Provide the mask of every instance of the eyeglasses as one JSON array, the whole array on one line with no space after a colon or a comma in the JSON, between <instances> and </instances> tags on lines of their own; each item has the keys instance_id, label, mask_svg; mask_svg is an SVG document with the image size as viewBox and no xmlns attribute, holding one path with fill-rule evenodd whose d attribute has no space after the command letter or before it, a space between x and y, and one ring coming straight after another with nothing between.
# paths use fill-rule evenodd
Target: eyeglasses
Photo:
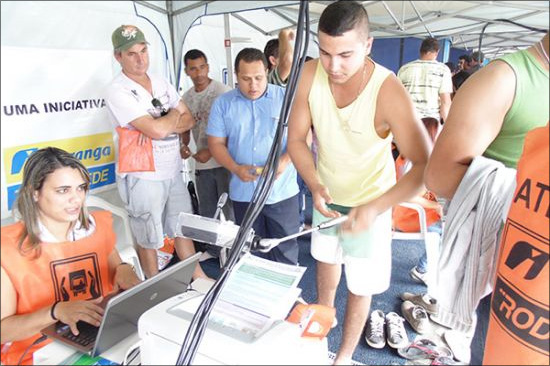
<instances>
[{"instance_id":1,"label":"eyeglasses","mask_svg":"<svg viewBox=\"0 0 550 366\"><path fill-rule=\"evenodd\" d=\"M164 116L169 113L168 112L163 106L163 104L157 98L153 98L151 101L152 105L156 108L161 109L161 116Z\"/></svg>"},{"instance_id":2,"label":"eyeglasses","mask_svg":"<svg viewBox=\"0 0 550 366\"><path fill-rule=\"evenodd\" d=\"M151 101L152 105L156 108L162 108L163 106L161 102L157 98L153 98Z\"/></svg>"}]
</instances>

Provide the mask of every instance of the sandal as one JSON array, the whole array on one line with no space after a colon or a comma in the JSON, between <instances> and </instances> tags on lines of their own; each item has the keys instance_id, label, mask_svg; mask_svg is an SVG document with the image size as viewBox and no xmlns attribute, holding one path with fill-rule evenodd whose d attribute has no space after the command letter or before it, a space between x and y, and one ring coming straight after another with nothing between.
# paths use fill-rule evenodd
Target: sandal
<instances>
[{"instance_id":1,"label":"sandal","mask_svg":"<svg viewBox=\"0 0 550 366\"><path fill-rule=\"evenodd\" d=\"M439 356L435 358L434 358L431 363L430 365L462 365L462 363L456 361L451 357L443 356Z\"/></svg>"},{"instance_id":2,"label":"sandal","mask_svg":"<svg viewBox=\"0 0 550 366\"><path fill-rule=\"evenodd\" d=\"M439 357L448 357L452 358L453 356L452 352L448 348L443 346L439 346L431 340L426 338L422 338L410 343L408 346L398 349L399 355L404 358L409 360L430 359L435 359Z\"/></svg>"}]
</instances>

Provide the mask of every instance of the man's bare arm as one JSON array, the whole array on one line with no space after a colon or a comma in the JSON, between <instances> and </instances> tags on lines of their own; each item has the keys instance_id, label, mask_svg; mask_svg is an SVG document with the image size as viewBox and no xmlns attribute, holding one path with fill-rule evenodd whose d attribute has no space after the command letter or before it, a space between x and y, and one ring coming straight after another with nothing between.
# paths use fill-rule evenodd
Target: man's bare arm
<instances>
[{"instance_id":1,"label":"man's bare arm","mask_svg":"<svg viewBox=\"0 0 550 366\"><path fill-rule=\"evenodd\" d=\"M287 151L294 165L306 184L311 188L319 184L319 179L317 175L313 155L308 145L308 134L310 134L312 123L309 107L308 98L315 70L317 66L317 62L313 62L305 64L292 107L289 119Z\"/></svg>"},{"instance_id":2,"label":"man's bare arm","mask_svg":"<svg viewBox=\"0 0 550 366\"><path fill-rule=\"evenodd\" d=\"M399 150L412 164L412 168L390 189L376 200L376 206L383 212L401 202L406 201L421 193L423 187L423 176L431 148L431 144L427 132L422 123L416 116L413 104L409 95L400 82L395 76L390 75L384 82L380 90L377 103L377 119L385 122L394 136L394 140Z\"/></svg>"},{"instance_id":3,"label":"man's bare arm","mask_svg":"<svg viewBox=\"0 0 550 366\"><path fill-rule=\"evenodd\" d=\"M516 80L513 72L507 64L500 61L491 63L468 78L455 95L447 120L436 142L426 170L426 186L439 196L450 199L454 194L474 157L482 154L498 134L502 126L503 120L513 101Z\"/></svg>"},{"instance_id":4,"label":"man's bare arm","mask_svg":"<svg viewBox=\"0 0 550 366\"><path fill-rule=\"evenodd\" d=\"M131 125L148 137L155 139L162 139L173 133L182 133L192 128L195 122L189 111L183 102L181 100L177 107L170 109L167 115L157 118L156 119L149 115L142 116L130 122Z\"/></svg>"},{"instance_id":5,"label":"man's bare arm","mask_svg":"<svg viewBox=\"0 0 550 366\"><path fill-rule=\"evenodd\" d=\"M180 118L176 127L177 129L176 133L180 133L181 134L190 130L195 125L195 121L190 111L183 101L184 100L180 100L178 105L176 109L177 109L181 112Z\"/></svg>"},{"instance_id":6,"label":"man's bare arm","mask_svg":"<svg viewBox=\"0 0 550 366\"><path fill-rule=\"evenodd\" d=\"M292 42L295 38L295 34L294 30L290 29L285 29L280 31L279 36L279 63L277 67L277 71L281 80L286 81L288 78L292 66L293 60L294 47Z\"/></svg>"},{"instance_id":7,"label":"man's bare arm","mask_svg":"<svg viewBox=\"0 0 550 366\"><path fill-rule=\"evenodd\" d=\"M339 213L328 209L326 203L332 203L332 199L328 190L320 181L316 169L315 163L308 142L312 127L311 113L310 112L308 98L316 68L319 60L306 63L304 67L292 108L289 120L289 129L287 149L292 161L300 175L312 193L314 207L325 217L338 217Z\"/></svg>"}]
</instances>

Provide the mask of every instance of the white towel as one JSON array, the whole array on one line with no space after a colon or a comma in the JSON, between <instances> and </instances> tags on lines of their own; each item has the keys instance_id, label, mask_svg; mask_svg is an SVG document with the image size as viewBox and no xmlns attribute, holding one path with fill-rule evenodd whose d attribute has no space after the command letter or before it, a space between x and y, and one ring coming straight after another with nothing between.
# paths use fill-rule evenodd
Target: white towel
<instances>
[{"instance_id":1,"label":"white towel","mask_svg":"<svg viewBox=\"0 0 550 366\"><path fill-rule=\"evenodd\" d=\"M439 269L435 295L439 303L439 311L437 322L447 327L467 333L474 333L476 322L475 312L480 300L492 291L501 229L507 216L516 184L515 180L516 170L505 167L502 163L481 156L474 158L448 207L446 219L446 227L443 235L439 260Z\"/></svg>"}]
</instances>

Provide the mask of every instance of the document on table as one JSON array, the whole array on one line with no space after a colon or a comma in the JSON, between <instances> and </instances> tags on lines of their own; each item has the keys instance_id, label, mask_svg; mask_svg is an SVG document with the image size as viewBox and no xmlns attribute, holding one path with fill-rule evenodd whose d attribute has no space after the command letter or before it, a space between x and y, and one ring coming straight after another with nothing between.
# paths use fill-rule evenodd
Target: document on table
<instances>
[{"instance_id":1,"label":"document on table","mask_svg":"<svg viewBox=\"0 0 550 366\"><path fill-rule=\"evenodd\" d=\"M301 291L297 287L306 269L306 267L284 264L264 259L247 253L236 265L220 295L220 301L240 307L274 319L284 319Z\"/></svg>"},{"instance_id":2,"label":"document on table","mask_svg":"<svg viewBox=\"0 0 550 366\"><path fill-rule=\"evenodd\" d=\"M254 256L248 253L242 257L233 270L210 315L209 324L212 324L214 329L225 332L229 329L229 333L234 336L240 332L246 340L254 340L271 328L277 322L284 320L302 290L297 287L305 271L306 267L278 263ZM184 312L195 312L202 300L202 297L187 301L168 311L181 316Z\"/></svg>"}]
</instances>

